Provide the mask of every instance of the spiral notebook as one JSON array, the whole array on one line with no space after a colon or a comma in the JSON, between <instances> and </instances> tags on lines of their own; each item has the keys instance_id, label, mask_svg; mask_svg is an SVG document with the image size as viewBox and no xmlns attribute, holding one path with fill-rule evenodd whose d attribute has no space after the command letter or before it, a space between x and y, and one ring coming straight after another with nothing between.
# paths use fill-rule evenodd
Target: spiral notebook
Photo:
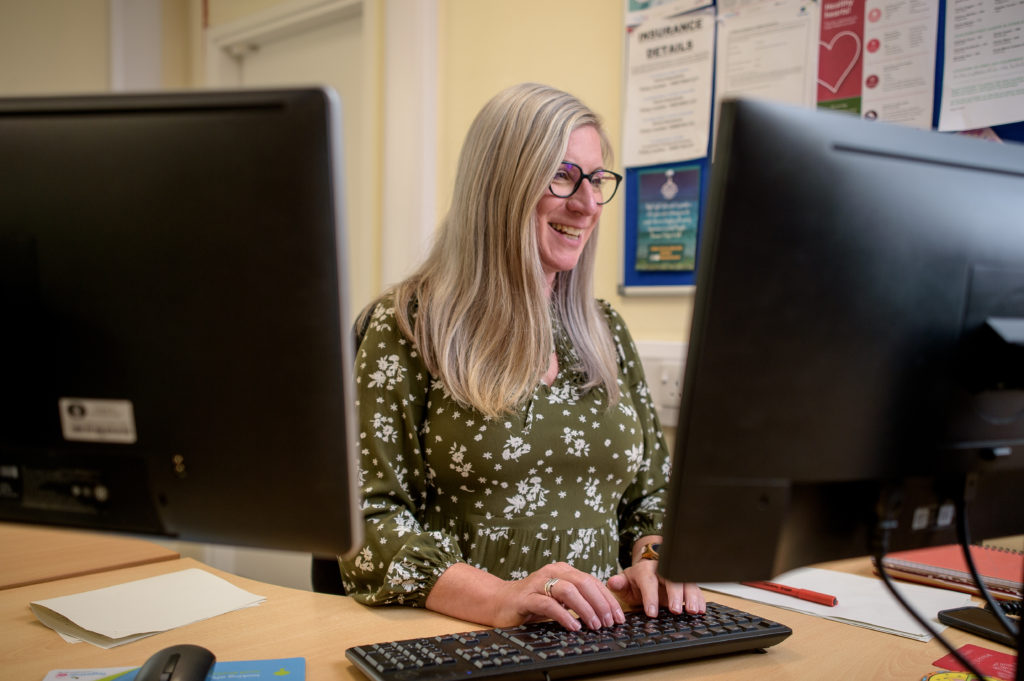
<instances>
[{"instance_id":1,"label":"spiral notebook","mask_svg":"<svg viewBox=\"0 0 1024 681\"><path fill-rule=\"evenodd\" d=\"M951 544L890 553L881 560L886 570L892 577L974 594L978 593L967 566L961 547L956 544ZM1009 549L987 546L972 545L970 549L973 560L984 583L995 598L1021 600L1024 575L1024 553Z\"/></svg>"}]
</instances>

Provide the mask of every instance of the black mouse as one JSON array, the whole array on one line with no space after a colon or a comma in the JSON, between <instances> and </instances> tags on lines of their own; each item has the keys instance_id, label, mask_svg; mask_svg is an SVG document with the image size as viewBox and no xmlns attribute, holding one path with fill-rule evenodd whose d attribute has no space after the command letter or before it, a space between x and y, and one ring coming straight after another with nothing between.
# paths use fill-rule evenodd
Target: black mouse
<instances>
[{"instance_id":1,"label":"black mouse","mask_svg":"<svg viewBox=\"0 0 1024 681\"><path fill-rule=\"evenodd\" d=\"M135 681L206 681L214 667L215 657L212 652L200 646L185 644L180 644L163 649L153 654L143 665L136 674Z\"/></svg>"}]
</instances>

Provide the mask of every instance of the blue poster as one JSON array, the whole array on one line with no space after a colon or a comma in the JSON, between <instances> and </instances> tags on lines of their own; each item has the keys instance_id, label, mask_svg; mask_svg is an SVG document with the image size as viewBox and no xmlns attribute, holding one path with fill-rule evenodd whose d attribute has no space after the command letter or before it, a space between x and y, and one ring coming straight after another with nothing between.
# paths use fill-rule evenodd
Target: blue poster
<instances>
[{"instance_id":1,"label":"blue poster","mask_svg":"<svg viewBox=\"0 0 1024 681\"><path fill-rule=\"evenodd\" d=\"M696 266L697 234L699 223L701 188L701 166L690 163L638 171L638 193L636 210L636 241L635 270L642 271L693 272Z\"/></svg>"}]
</instances>

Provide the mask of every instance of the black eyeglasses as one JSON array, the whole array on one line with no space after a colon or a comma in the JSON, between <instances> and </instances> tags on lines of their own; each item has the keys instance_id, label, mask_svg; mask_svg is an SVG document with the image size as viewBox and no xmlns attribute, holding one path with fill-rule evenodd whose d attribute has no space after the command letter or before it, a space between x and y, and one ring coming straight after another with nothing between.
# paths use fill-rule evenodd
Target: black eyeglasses
<instances>
[{"instance_id":1,"label":"black eyeglasses","mask_svg":"<svg viewBox=\"0 0 1024 681\"><path fill-rule=\"evenodd\" d=\"M596 203L603 206L613 198L622 179L622 176L612 171L604 169L597 169L588 174L583 172L582 167L570 162L562 162L549 186L550 193L561 198L569 198L578 190L584 179L589 181L594 191L599 198Z\"/></svg>"}]
</instances>

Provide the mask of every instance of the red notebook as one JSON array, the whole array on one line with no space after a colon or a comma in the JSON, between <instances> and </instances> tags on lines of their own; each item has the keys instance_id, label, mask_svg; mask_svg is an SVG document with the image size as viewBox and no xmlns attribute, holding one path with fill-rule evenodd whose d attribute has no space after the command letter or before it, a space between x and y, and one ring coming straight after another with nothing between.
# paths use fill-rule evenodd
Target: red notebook
<instances>
[{"instance_id":1,"label":"red notebook","mask_svg":"<svg viewBox=\"0 0 1024 681\"><path fill-rule=\"evenodd\" d=\"M881 560L888 573L894 577L974 594L978 593L959 545L952 544L890 553ZM971 554L980 575L994 598L1021 600L1024 575L1024 553L1002 548L971 545Z\"/></svg>"}]
</instances>

